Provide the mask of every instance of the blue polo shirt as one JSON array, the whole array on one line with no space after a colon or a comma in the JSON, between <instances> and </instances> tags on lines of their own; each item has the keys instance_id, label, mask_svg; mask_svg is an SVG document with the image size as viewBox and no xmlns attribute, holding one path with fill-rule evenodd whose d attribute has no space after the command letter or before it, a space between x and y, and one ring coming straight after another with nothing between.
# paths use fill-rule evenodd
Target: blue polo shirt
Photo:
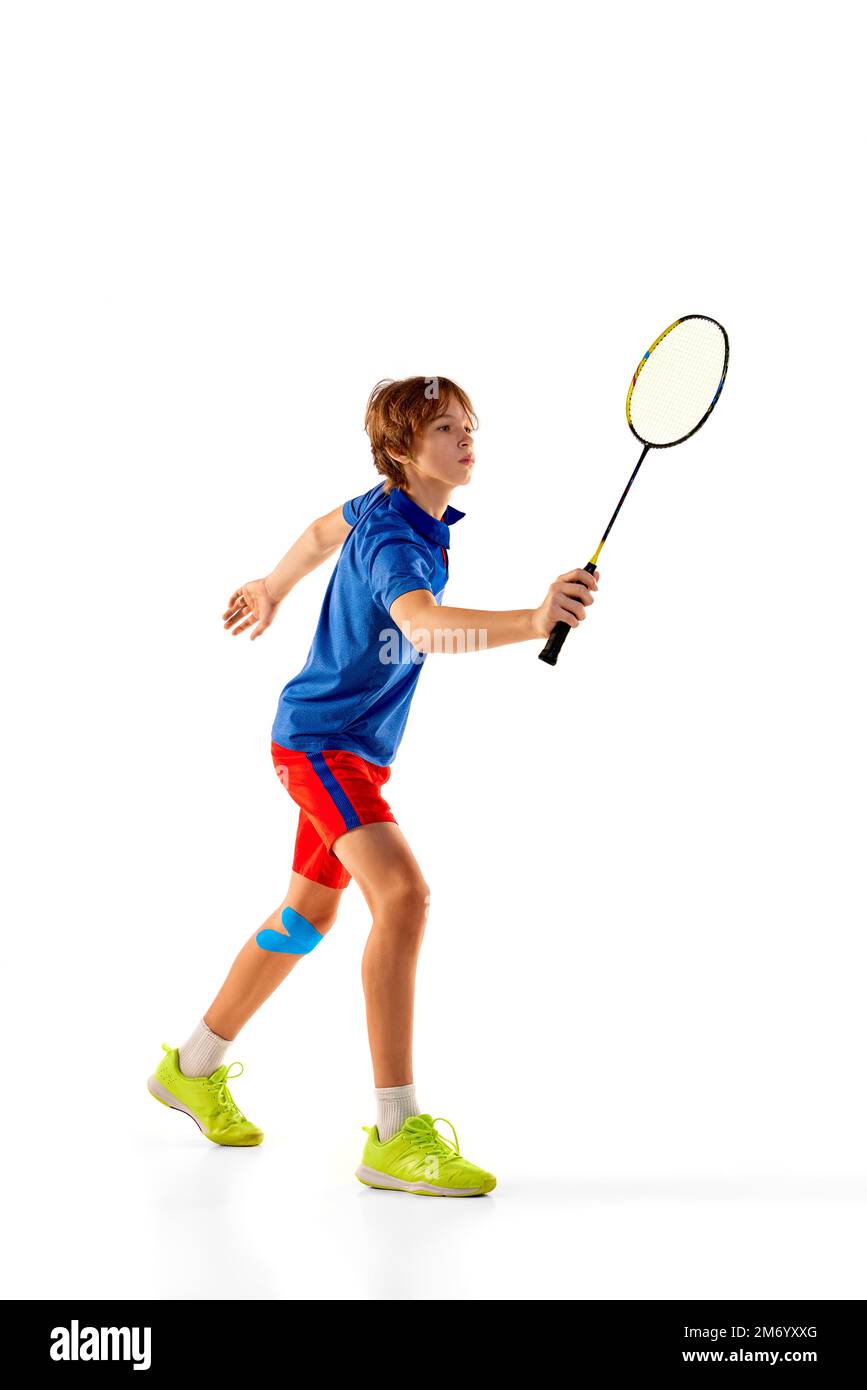
<instances>
[{"instance_id":1,"label":"blue polo shirt","mask_svg":"<svg viewBox=\"0 0 867 1390\"><path fill-rule=\"evenodd\" d=\"M270 737L281 746L309 751L337 748L348 750L375 764L388 765L393 761L405 727L411 702L426 654L418 651L395 627L388 610L397 597L415 589L429 589L439 605L448 577L449 526L466 514L449 505L439 521L399 489L386 493L381 483L343 505L343 516L353 528L344 543L324 597L317 629L304 667L282 690Z\"/></svg>"}]
</instances>

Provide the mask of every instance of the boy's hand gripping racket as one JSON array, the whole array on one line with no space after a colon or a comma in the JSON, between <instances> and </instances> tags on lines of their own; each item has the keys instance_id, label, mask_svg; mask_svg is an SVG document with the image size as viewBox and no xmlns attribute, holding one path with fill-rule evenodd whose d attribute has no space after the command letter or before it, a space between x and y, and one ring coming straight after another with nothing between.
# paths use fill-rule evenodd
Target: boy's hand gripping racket
<instances>
[{"instance_id":1,"label":"boy's hand gripping racket","mask_svg":"<svg viewBox=\"0 0 867 1390\"><path fill-rule=\"evenodd\" d=\"M720 323L704 315L689 315L678 319L656 339L641 360L632 379L626 399L627 420L633 433L643 443L644 448L593 557L583 568L594 574L598 558L626 496L649 449L673 447L693 435L709 417L720 395L726 377L729 353L728 335ZM538 658L550 665L556 665L559 652L571 629L567 622L559 621L553 628Z\"/></svg>"}]
</instances>

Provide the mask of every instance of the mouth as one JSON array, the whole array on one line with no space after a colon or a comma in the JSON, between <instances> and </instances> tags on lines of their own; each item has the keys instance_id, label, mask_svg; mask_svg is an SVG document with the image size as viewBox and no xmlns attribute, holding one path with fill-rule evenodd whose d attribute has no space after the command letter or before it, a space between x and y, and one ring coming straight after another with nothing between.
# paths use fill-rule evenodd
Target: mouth
<instances>
[{"instance_id":1,"label":"mouth","mask_svg":"<svg viewBox=\"0 0 867 1390\"><path fill-rule=\"evenodd\" d=\"M475 460L473 455L463 455L459 460L460 463L466 466L470 466L474 464Z\"/></svg>"}]
</instances>

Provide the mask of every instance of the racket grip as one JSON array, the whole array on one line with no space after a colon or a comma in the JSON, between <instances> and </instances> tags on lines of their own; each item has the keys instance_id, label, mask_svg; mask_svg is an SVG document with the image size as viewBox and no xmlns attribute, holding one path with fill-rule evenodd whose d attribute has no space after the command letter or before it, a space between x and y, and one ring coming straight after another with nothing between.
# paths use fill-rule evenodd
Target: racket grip
<instances>
[{"instance_id":1,"label":"racket grip","mask_svg":"<svg viewBox=\"0 0 867 1390\"><path fill-rule=\"evenodd\" d=\"M538 654L539 659L552 666L556 665L561 648L571 630L570 626L564 621L558 621L550 633L545 646ZM591 574L595 573L596 567L592 561L586 564L583 568Z\"/></svg>"},{"instance_id":2,"label":"racket grip","mask_svg":"<svg viewBox=\"0 0 867 1390\"><path fill-rule=\"evenodd\" d=\"M567 623L560 620L553 628L543 649L538 653L539 659L552 666L556 665L559 653L570 629Z\"/></svg>"}]
</instances>

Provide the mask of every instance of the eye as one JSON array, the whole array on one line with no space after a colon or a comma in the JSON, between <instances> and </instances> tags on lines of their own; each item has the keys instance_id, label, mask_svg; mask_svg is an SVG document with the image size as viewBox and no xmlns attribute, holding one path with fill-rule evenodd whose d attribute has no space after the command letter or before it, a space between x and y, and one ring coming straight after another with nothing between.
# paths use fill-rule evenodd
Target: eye
<instances>
[{"instance_id":1,"label":"eye","mask_svg":"<svg viewBox=\"0 0 867 1390\"><path fill-rule=\"evenodd\" d=\"M449 424L445 424L440 426L439 425L438 429L443 430L449 430L450 428Z\"/></svg>"}]
</instances>

